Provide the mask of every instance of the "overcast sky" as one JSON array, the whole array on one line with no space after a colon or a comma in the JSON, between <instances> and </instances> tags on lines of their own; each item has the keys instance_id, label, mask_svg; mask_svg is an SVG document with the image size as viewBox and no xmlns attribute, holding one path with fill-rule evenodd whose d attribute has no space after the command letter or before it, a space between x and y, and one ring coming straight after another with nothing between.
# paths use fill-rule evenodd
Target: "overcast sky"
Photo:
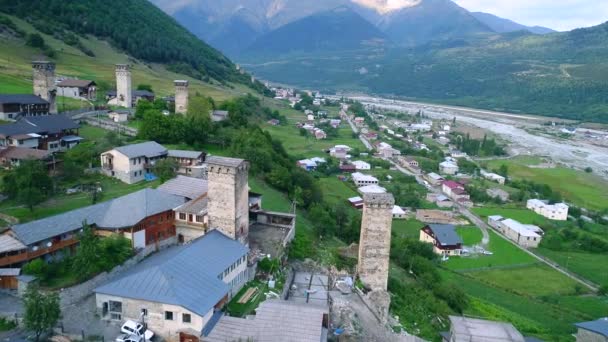
<instances>
[{"instance_id":1,"label":"overcast sky","mask_svg":"<svg viewBox=\"0 0 608 342\"><path fill-rule=\"evenodd\" d=\"M543 26L562 31L570 30L576 28L592 26L608 21L608 0L452 0L461 6L471 11L478 11L490 13L505 18L510 19L522 24Z\"/></svg>"}]
</instances>

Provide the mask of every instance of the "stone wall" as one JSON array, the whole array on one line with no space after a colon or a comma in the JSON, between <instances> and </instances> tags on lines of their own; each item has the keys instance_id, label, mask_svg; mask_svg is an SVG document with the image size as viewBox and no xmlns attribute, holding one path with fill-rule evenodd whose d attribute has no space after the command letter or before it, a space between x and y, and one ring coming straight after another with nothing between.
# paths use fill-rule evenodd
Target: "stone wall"
<instances>
[{"instance_id":1,"label":"stone wall","mask_svg":"<svg viewBox=\"0 0 608 342\"><path fill-rule=\"evenodd\" d=\"M364 204L359 246L359 255L357 268L357 272L362 282L372 290L381 290L386 291L388 280L392 220L392 209L394 205L394 197L390 194L364 194Z\"/></svg>"},{"instance_id":2,"label":"stone wall","mask_svg":"<svg viewBox=\"0 0 608 342\"><path fill-rule=\"evenodd\" d=\"M152 253L169 247L174 245L178 242L176 236L162 241L158 243L158 248L154 245L149 246L141 250L134 256L121 265L115 267L109 272L104 272L87 281L75 286L65 289L60 292L60 306L63 308L78 303L88 296L92 294L94 289L103 284L113 279L139 262Z\"/></svg>"}]
</instances>

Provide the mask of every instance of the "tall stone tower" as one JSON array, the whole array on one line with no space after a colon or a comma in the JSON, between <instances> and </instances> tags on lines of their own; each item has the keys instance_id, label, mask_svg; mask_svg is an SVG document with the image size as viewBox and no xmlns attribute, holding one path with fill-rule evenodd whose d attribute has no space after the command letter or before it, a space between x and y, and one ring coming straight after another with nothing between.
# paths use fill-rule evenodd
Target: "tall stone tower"
<instances>
[{"instance_id":1,"label":"tall stone tower","mask_svg":"<svg viewBox=\"0 0 608 342\"><path fill-rule=\"evenodd\" d=\"M378 194L364 194L363 198L364 204L359 245L359 255L358 259L357 272L362 282L373 291L387 291L391 239L392 211L394 204L394 199L391 194L383 193Z\"/></svg>"},{"instance_id":2,"label":"tall stone tower","mask_svg":"<svg viewBox=\"0 0 608 342\"><path fill-rule=\"evenodd\" d=\"M45 61L32 61L33 73L33 90L34 94L44 99L50 103L49 113L53 114L57 113L56 100L56 94L57 92L55 82L55 65L53 62Z\"/></svg>"},{"instance_id":3,"label":"tall stone tower","mask_svg":"<svg viewBox=\"0 0 608 342\"><path fill-rule=\"evenodd\" d=\"M242 159L212 156L207 159L208 169L208 205L209 225L210 229L218 229L228 236L245 244L248 244L249 213L248 184L248 174L249 166L248 162Z\"/></svg>"},{"instance_id":4,"label":"tall stone tower","mask_svg":"<svg viewBox=\"0 0 608 342\"><path fill-rule=\"evenodd\" d=\"M131 73L129 65L125 64L116 64L116 85L117 105L127 108L132 108L132 94Z\"/></svg>"},{"instance_id":5,"label":"tall stone tower","mask_svg":"<svg viewBox=\"0 0 608 342\"><path fill-rule=\"evenodd\" d=\"M181 114L185 114L188 109L188 105L189 95L188 90L189 82L186 80L174 80L175 88L175 113Z\"/></svg>"}]
</instances>

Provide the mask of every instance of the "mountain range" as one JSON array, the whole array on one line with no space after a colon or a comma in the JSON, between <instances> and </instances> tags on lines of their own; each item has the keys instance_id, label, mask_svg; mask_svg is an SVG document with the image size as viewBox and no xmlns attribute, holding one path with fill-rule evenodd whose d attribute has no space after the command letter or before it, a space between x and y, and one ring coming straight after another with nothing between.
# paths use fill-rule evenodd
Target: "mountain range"
<instances>
[{"instance_id":1,"label":"mountain range","mask_svg":"<svg viewBox=\"0 0 608 342\"><path fill-rule=\"evenodd\" d=\"M553 30L539 27L529 27L485 13L471 13L449 0L248 0L203 1L198 0L151 0L158 6L199 37L232 57L266 52L273 53L294 53L292 43L286 44L284 50L277 49L274 39L287 36L303 38L303 42L297 47L301 50L324 49L328 46L355 48L354 43L365 44L372 38L379 38L397 46L415 46L435 40L449 40L498 33L512 32L522 30L540 34L549 33ZM341 38L330 34L337 30L343 31ZM313 37L301 37L310 32Z\"/></svg>"}]
</instances>

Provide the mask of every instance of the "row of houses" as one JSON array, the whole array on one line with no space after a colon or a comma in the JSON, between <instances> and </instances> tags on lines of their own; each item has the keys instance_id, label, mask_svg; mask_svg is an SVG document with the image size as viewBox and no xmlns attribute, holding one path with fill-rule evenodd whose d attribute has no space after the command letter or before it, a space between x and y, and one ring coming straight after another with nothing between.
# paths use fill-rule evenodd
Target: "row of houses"
<instances>
[{"instance_id":1,"label":"row of houses","mask_svg":"<svg viewBox=\"0 0 608 342\"><path fill-rule=\"evenodd\" d=\"M470 196L465 189L465 185L463 183L449 180L442 182L442 192L447 196L453 200L454 202L467 207L471 207L473 204L471 200L470 201Z\"/></svg>"},{"instance_id":2,"label":"row of houses","mask_svg":"<svg viewBox=\"0 0 608 342\"><path fill-rule=\"evenodd\" d=\"M537 199L531 199L527 201L526 206L529 209L540 215L550 219L555 220L564 221L568 219L569 206L564 203L549 204L548 201L544 201Z\"/></svg>"}]
</instances>

